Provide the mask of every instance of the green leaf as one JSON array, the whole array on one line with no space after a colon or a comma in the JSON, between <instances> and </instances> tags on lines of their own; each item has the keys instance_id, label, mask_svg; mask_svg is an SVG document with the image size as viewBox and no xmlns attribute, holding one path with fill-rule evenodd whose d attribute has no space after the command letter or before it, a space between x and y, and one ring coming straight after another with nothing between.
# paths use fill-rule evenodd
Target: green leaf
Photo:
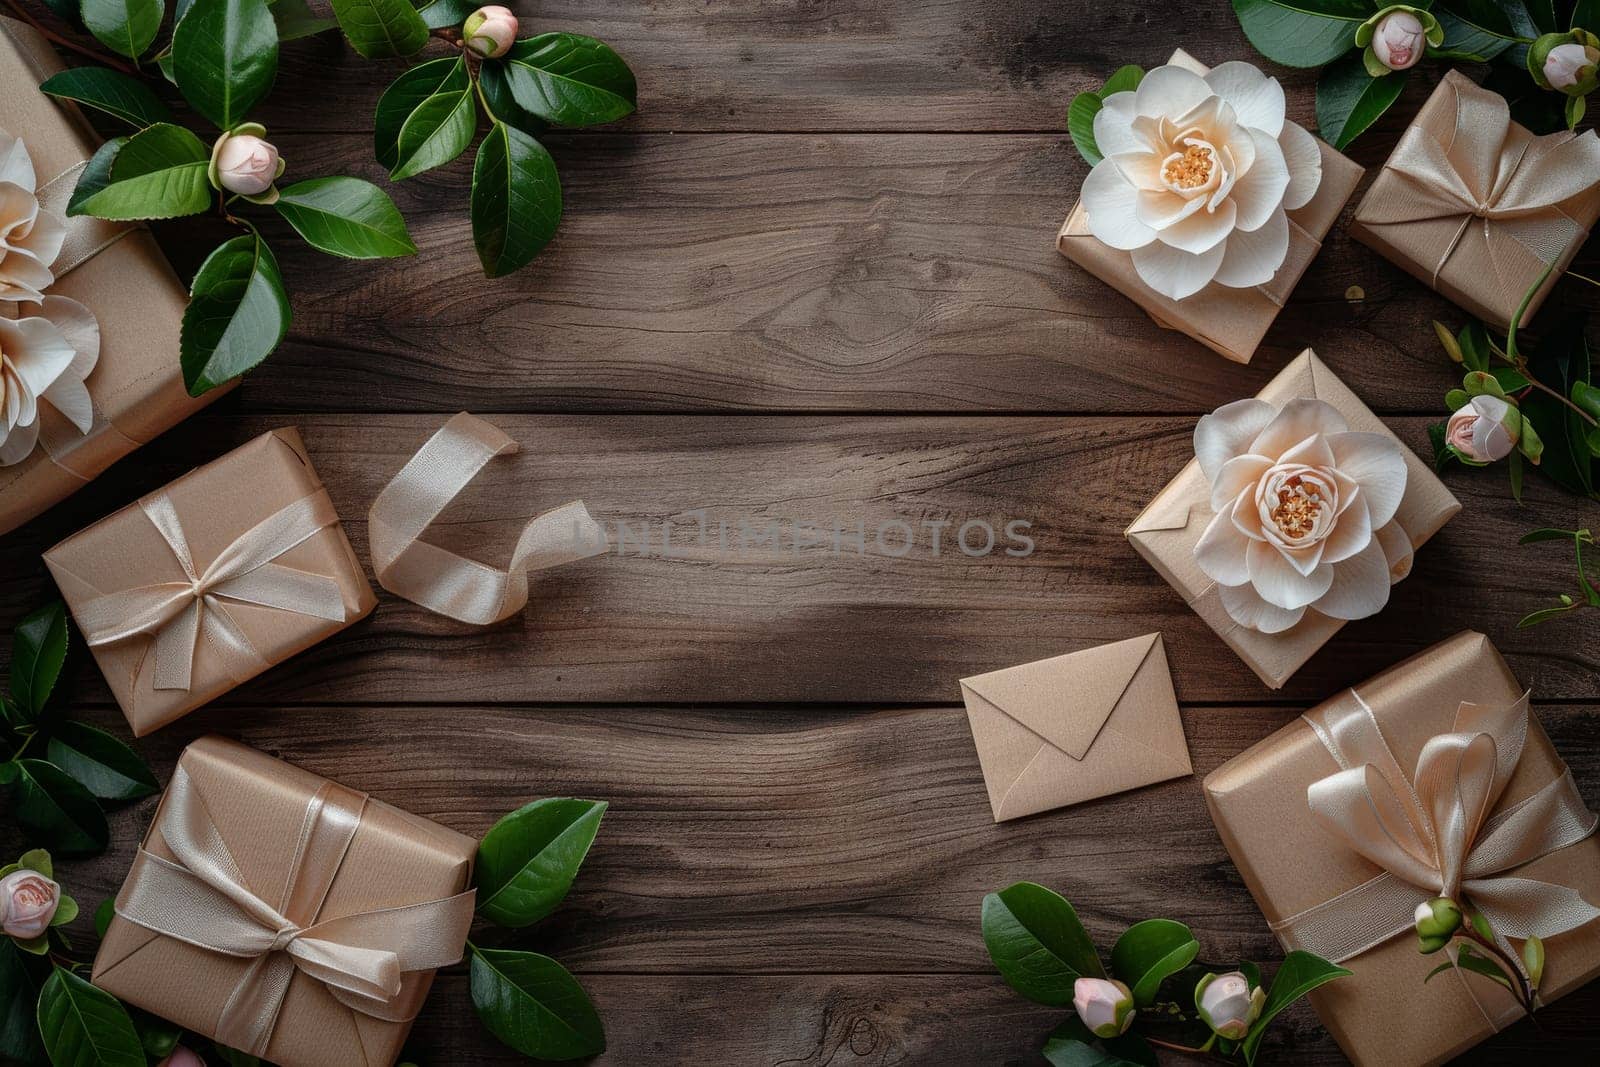
<instances>
[{"instance_id":1,"label":"green leaf","mask_svg":"<svg viewBox=\"0 0 1600 1067\"><path fill-rule=\"evenodd\" d=\"M117 156L129 138L124 136L107 140L95 152L80 175L68 203L67 214L73 216L84 214L83 204L111 184L111 171Z\"/></svg>"},{"instance_id":2,"label":"green leaf","mask_svg":"<svg viewBox=\"0 0 1600 1067\"><path fill-rule=\"evenodd\" d=\"M986 895L982 908L982 932L989 955L1009 985L1028 999L1055 1007L1072 1003L1074 981L1080 976L1103 977L1105 973L1093 945L1070 903L1049 889L1033 883L1019 882L997 893Z\"/></svg>"},{"instance_id":3,"label":"green leaf","mask_svg":"<svg viewBox=\"0 0 1600 1067\"><path fill-rule=\"evenodd\" d=\"M1519 451L1513 450L1508 457L1508 471L1511 490L1513 498L1518 503L1522 503L1524 473L1523 464L1523 454Z\"/></svg>"},{"instance_id":4,"label":"green leaf","mask_svg":"<svg viewBox=\"0 0 1600 1067\"><path fill-rule=\"evenodd\" d=\"M1517 629L1526 629L1552 620L1584 606L1582 603L1575 601L1569 604L1537 610L1523 617L1517 624Z\"/></svg>"},{"instance_id":5,"label":"green leaf","mask_svg":"<svg viewBox=\"0 0 1600 1067\"><path fill-rule=\"evenodd\" d=\"M1116 71L1099 91L1080 93L1072 100L1068 113L1068 128L1075 145L1085 160L1092 166L1098 164L1102 158L1094 133L1094 119L1102 107L1105 98L1116 93L1135 89L1143 77L1143 69L1135 65L1126 65Z\"/></svg>"},{"instance_id":6,"label":"green leaf","mask_svg":"<svg viewBox=\"0 0 1600 1067\"><path fill-rule=\"evenodd\" d=\"M248 111L269 92L275 77L278 54L277 26L265 0L194 0L173 32L173 72L179 90L195 110L226 131L243 121Z\"/></svg>"},{"instance_id":7,"label":"green leaf","mask_svg":"<svg viewBox=\"0 0 1600 1067\"><path fill-rule=\"evenodd\" d=\"M606 1049L602 1022L581 985L556 960L531 952L475 949L471 952L470 985L473 1003L484 1024L498 1039L519 1052L538 1059L563 1060L596 1055Z\"/></svg>"},{"instance_id":8,"label":"green leaf","mask_svg":"<svg viewBox=\"0 0 1600 1067\"><path fill-rule=\"evenodd\" d=\"M1453 412L1470 403L1471 395L1465 389L1455 388L1448 391L1445 396L1445 406Z\"/></svg>"},{"instance_id":9,"label":"green leaf","mask_svg":"<svg viewBox=\"0 0 1600 1067\"><path fill-rule=\"evenodd\" d=\"M1327 66L1319 77L1316 90L1316 110L1320 135L1336 148L1343 149L1377 120L1398 98L1409 75L1407 71L1393 72L1377 79L1367 73L1359 53L1352 53Z\"/></svg>"},{"instance_id":10,"label":"green leaf","mask_svg":"<svg viewBox=\"0 0 1600 1067\"><path fill-rule=\"evenodd\" d=\"M429 27L408 0L331 0L334 16L358 53L367 58L411 55L421 50L429 39Z\"/></svg>"},{"instance_id":11,"label":"green leaf","mask_svg":"<svg viewBox=\"0 0 1600 1067\"><path fill-rule=\"evenodd\" d=\"M1522 536L1517 543L1522 545L1552 540L1574 540L1578 535L1579 531L1553 528L1538 528Z\"/></svg>"},{"instance_id":12,"label":"green leaf","mask_svg":"<svg viewBox=\"0 0 1600 1067\"><path fill-rule=\"evenodd\" d=\"M164 13L162 0L81 0L80 13L86 28L103 44L118 54L131 58L138 58L153 42L159 30Z\"/></svg>"},{"instance_id":13,"label":"green leaf","mask_svg":"<svg viewBox=\"0 0 1600 1067\"><path fill-rule=\"evenodd\" d=\"M277 346L290 326L291 312L276 261L267 245L254 233L232 238L212 252L197 272L191 291L191 301L183 316L180 349L181 366L189 393L195 397L259 365Z\"/></svg>"},{"instance_id":14,"label":"green leaf","mask_svg":"<svg viewBox=\"0 0 1600 1067\"><path fill-rule=\"evenodd\" d=\"M1106 1050L1076 1039L1069 1038L1051 1037L1046 1042L1042 1050L1043 1058L1054 1067L1141 1067L1138 1063L1125 1059Z\"/></svg>"},{"instance_id":15,"label":"green leaf","mask_svg":"<svg viewBox=\"0 0 1600 1067\"><path fill-rule=\"evenodd\" d=\"M562 213L561 187L553 159L538 141L524 132L497 121L480 145L474 165L470 210L474 240L484 271L490 277L499 277L519 269L531 261L556 233Z\"/></svg>"},{"instance_id":16,"label":"green leaf","mask_svg":"<svg viewBox=\"0 0 1600 1067\"><path fill-rule=\"evenodd\" d=\"M386 169L394 170L399 164L399 136L403 125L422 102L437 94L469 90L470 84L464 61L460 58L447 57L422 63L405 71L385 90L377 105L374 116L374 146L376 158Z\"/></svg>"},{"instance_id":17,"label":"green leaf","mask_svg":"<svg viewBox=\"0 0 1600 1067\"><path fill-rule=\"evenodd\" d=\"M1309 952L1294 949L1287 954L1275 975L1259 1017L1252 1026L1241 1047L1247 1063L1252 1064L1267 1026L1283 1010L1321 985L1353 973Z\"/></svg>"},{"instance_id":18,"label":"green leaf","mask_svg":"<svg viewBox=\"0 0 1600 1067\"><path fill-rule=\"evenodd\" d=\"M593 38L569 33L548 33L517 42L503 60L508 82L519 105L548 122L575 128L618 120L635 110L637 95L635 77L627 65L609 46Z\"/></svg>"},{"instance_id":19,"label":"green leaf","mask_svg":"<svg viewBox=\"0 0 1600 1067\"><path fill-rule=\"evenodd\" d=\"M269 0L270 10L276 26L277 38L280 43L310 37L339 27L336 19L319 16L312 11L305 0Z\"/></svg>"},{"instance_id":20,"label":"green leaf","mask_svg":"<svg viewBox=\"0 0 1600 1067\"><path fill-rule=\"evenodd\" d=\"M156 778L139 755L117 738L96 728L75 721L63 721L52 727L47 750L50 761L81 784L93 795L101 800L124 801L153 795L161 790Z\"/></svg>"},{"instance_id":21,"label":"green leaf","mask_svg":"<svg viewBox=\"0 0 1600 1067\"><path fill-rule=\"evenodd\" d=\"M385 193L371 183L351 177L325 177L296 183L281 190L276 209L310 245L328 254L355 259L390 258L415 254L416 250L399 210Z\"/></svg>"},{"instance_id":22,"label":"green leaf","mask_svg":"<svg viewBox=\"0 0 1600 1067\"><path fill-rule=\"evenodd\" d=\"M42 712L58 678L66 656L68 640L65 606L61 601L53 601L31 613L20 622L13 634L10 674L10 690L18 705L31 722Z\"/></svg>"},{"instance_id":23,"label":"green leaf","mask_svg":"<svg viewBox=\"0 0 1600 1067\"><path fill-rule=\"evenodd\" d=\"M420 17L430 30L459 27L478 5L475 0L430 0L418 8Z\"/></svg>"},{"instance_id":24,"label":"green leaf","mask_svg":"<svg viewBox=\"0 0 1600 1067\"><path fill-rule=\"evenodd\" d=\"M17 869L30 870L43 875L48 878L54 878L54 871L52 858L46 849L31 849L23 854L13 866ZM9 872L0 872L0 877Z\"/></svg>"},{"instance_id":25,"label":"green leaf","mask_svg":"<svg viewBox=\"0 0 1600 1067\"><path fill-rule=\"evenodd\" d=\"M1130 988L1137 1007L1143 1008L1151 1005L1162 980L1188 966L1198 954L1200 945L1186 925L1167 919L1151 919L1136 924L1123 933L1111 951L1111 973Z\"/></svg>"},{"instance_id":26,"label":"green leaf","mask_svg":"<svg viewBox=\"0 0 1600 1067\"><path fill-rule=\"evenodd\" d=\"M1444 41L1436 51L1440 55L1486 61L1493 59L1510 50L1517 44L1505 19L1487 8L1483 3L1474 4L1469 1L1465 4L1458 5L1463 11L1441 7L1433 12L1445 34ZM1519 67L1524 62L1525 47L1507 58ZM1467 9L1472 9L1470 13L1462 13Z\"/></svg>"},{"instance_id":27,"label":"green leaf","mask_svg":"<svg viewBox=\"0 0 1600 1067\"><path fill-rule=\"evenodd\" d=\"M129 1015L139 1036L141 1045L148 1056L159 1058L165 1058L171 1054L184 1034L183 1029L175 1024L135 1007L129 1007Z\"/></svg>"},{"instance_id":28,"label":"green leaf","mask_svg":"<svg viewBox=\"0 0 1600 1067\"><path fill-rule=\"evenodd\" d=\"M1524 420L1532 422L1544 444L1539 470L1568 491L1585 495L1594 494L1593 457L1585 441L1588 424L1566 405L1540 391L1534 391L1520 401ZM1583 317L1573 315L1542 337L1539 346L1528 361L1532 377L1564 396L1570 396L1575 383L1590 381L1589 353L1583 334Z\"/></svg>"},{"instance_id":29,"label":"green leaf","mask_svg":"<svg viewBox=\"0 0 1600 1067\"><path fill-rule=\"evenodd\" d=\"M1438 975L1454 969L1456 963L1463 969L1490 978L1508 989L1512 988L1510 980L1498 964L1476 954L1468 944L1462 944L1459 949L1457 959L1454 964L1448 959L1431 969L1424 977L1424 984Z\"/></svg>"},{"instance_id":30,"label":"green leaf","mask_svg":"<svg viewBox=\"0 0 1600 1067\"><path fill-rule=\"evenodd\" d=\"M603 802L561 798L537 800L500 819L485 835L479 847L476 869L478 890L477 911L483 917L500 925L515 928L528 926L551 913L567 893L594 840L607 805Z\"/></svg>"},{"instance_id":31,"label":"green leaf","mask_svg":"<svg viewBox=\"0 0 1600 1067\"><path fill-rule=\"evenodd\" d=\"M75 195L68 209L68 215L85 214L118 221L176 217L204 212L211 206L213 192L206 174L210 151L187 128L160 122L127 138L110 157L108 184L89 195ZM98 152L83 177L99 176L95 164L101 160Z\"/></svg>"},{"instance_id":32,"label":"green leaf","mask_svg":"<svg viewBox=\"0 0 1600 1067\"><path fill-rule=\"evenodd\" d=\"M391 180L399 181L452 161L460 155L471 142L476 126L476 109L472 91L467 89L441 91L422 101L400 127L396 148L397 164L390 173Z\"/></svg>"},{"instance_id":33,"label":"green leaf","mask_svg":"<svg viewBox=\"0 0 1600 1067\"><path fill-rule=\"evenodd\" d=\"M103 940L115 914L115 897L108 897L100 903L95 912L94 920L96 936Z\"/></svg>"},{"instance_id":34,"label":"green leaf","mask_svg":"<svg viewBox=\"0 0 1600 1067\"><path fill-rule=\"evenodd\" d=\"M141 128L173 119L170 110L142 80L105 67L80 67L65 70L49 78L40 85L40 91L57 98L72 100L87 107L96 109Z\"/></svg>"},{"instance_id":35,"label":"green leaf","mask_svg":"<svg viewBox=\"0 0 1600 1067\"><path fill-rule=\"evenodd\" d=\"M517 102L507 80L504 66L497 63L485 63L480 66L478 74L478 84L490 116L536 138L541 135L551 127L549 123L521 107Z\"/></svg>"},{"instance_id":36,"label":"green leaf","mask_svg":"<svg viewBox=\"0 0 1600 1067\"><path fill-rule=\"evenodd\" d=\"M1513 367L1495 367L1488 372L1494 377L1503 393L1514 393L1526 388L1532 383Z\"/></svg>"},{"instance_id":37,"label":"green leaf","mask_svg":"<svg viewBox=\"0 0 1600 1067\"><path fill-rule=\"evenodd\" d=\"M1233 0L1234 10L1247 37L1255 48L1268 58L1288 66L1303 67L1321 66L1343 56L1354 47L1356 30L1377 8L1361 0Z\"/></svg>"},{"instance_id":38,"label":"green leaf","mask_svg":"<svg viewBox=\"0 0 1600 1067\"><path fill-rule=\"evenodd\" d=\"M57 967L46 981L39 997L37 1012L39 1028L54 1067L145 1067L145 1054L128 1013L117 999L67 970Z\"/></svg>"},{"instance_id":39,"label":"green leaf","mask_svg":"<svg viewBox=\"0 0 1600 1067\"><path fill-rule=\"evenodd\" d=\"M1570 27L1584 29L1600 35L1600 0L1579 0L1573 9Z\"/></svg>"},{"instance_id":40,"label":"green leaf","mask_svg":"<svg viewBox=\"0 0 1600 1067\"><path fill-rule=\"evenodd\" d=\"M91 794L63 771L49 763L34 759L23 759L14 762L20 773L13 785L16 819L30 838L40 841L56 852L70 856L83 856L96 854L104 850L109 840L109 831L104 814Z\"/></svg>"},{"instance_id":41,"label":"green leaf","mask_svg":"<svg viewBox=\"0 0 1600 1067\"><path fill-rule=\"evenodd\" d=\"M1487 332L1483 324L1476 320L1471 320L1461 331L1458 336L1458 346L1462 354L1462 362L1468 371L1486 371L1490 369L1492 352Z\"/></svg>"},{"instance_id":42,"label":"green leaf","mask_svg":"<svg viewBox=\"0 0 1600 1067\"><path fill-rule=\"evenodd\" d=\"M1464 356L1456 338L1445 325L1437 320L1433 320L1432 325L1437 338L1451 361L1458 364L1463 362Z\"/></svg>"},{"instance_id":43,"label":"green leaf","mask_svg":"<svg viewBox=\"0 0 1600 1067\"><path fill-rule=\"evenodd\" d=\"M57 909L49 924L52 927L67 925L76 919L79 913L79 907L74 898L68 895L62 894L58 900Z\"/></svg>"},{"instance_id":44,"label":"green leaf","mask_svg":"<svg viewBox=\"0 0 1600 1067\"><path fill-rule=\"evenodd\" d=\"M40 1039L35 1014L40 985L34 976L34 964L25 957L23 951L8 937L0 936L0 1060L12 1060L25 1064L43 1063L45 1054Z\"/></svg>"}]
</instances>

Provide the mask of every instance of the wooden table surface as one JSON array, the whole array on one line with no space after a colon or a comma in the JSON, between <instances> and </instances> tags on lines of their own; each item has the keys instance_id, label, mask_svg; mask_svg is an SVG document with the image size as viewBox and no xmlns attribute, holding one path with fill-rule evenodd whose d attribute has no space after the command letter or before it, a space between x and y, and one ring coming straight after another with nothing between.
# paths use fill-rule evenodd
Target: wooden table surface
<instances>
[{"instance_id":1,"label":"wooden table surface","mask_svg":"<svg viewBox=\"0 0 1600 1067\"><path fill-rule=\"evenodd\" d=\"M339 263L305 251L277 221L268 227L295 301L292 339L233 396L122 463L68 502L0 542L0 617L11 621L52 593L37 554L57 539L271 426L297 424L364 560L368 502L448 412L489 414L525 447L493 465L448 513L439 540L501 560L530 512L577 497L652 541L537 577L533 605L507 625L469 630L383 593L376 615L141 743L163 778L188 740L219 730L471 835L528 798L573 794L612 802L590 860L558 915L518 943L557 955L596 997L615 1064L1029 1064L1059 1015L1010 993L988 963L977 922L984 893L1025 878L1069 896L1103 945L1130 922L1160 913L1190 922L1211 958L1277 958L1277 948L1205 814L1199 778L1323 697L1465 627L1487 632L1527 684L1590 804L1600 806L1600 612L1518 632L1515 620L1570 585L1569 557L1554 546L1514 547L1527 528L1595 524L1598 510L1531 477L1525 505L1511 502L1501 471L1448 474L1466 509L1425 549L1381 616L1347 626L1280 692L1265 689L1120 537L1124 526L1185 461L1196 416L1255 390L1310 345L1419 452L1453 377L1427 324L1465 316L1335 229L1251 365L1239 367L1151 323L1130 303L1058 256L1051 243L1086 171L1064 131L1067 101L1126 61L1154 67L1178 44L1209 61L1254 57L1225 2L1045 5L997 0L582 0L519 3L525 30L568 29L606 38L633 64L641 85L639 113L615 127L549 138L564 181L567 215L555 244L528 270L492 283L481 278L466 223L467 161L393 187L421 253L392 264ZM1002 826L993 823L959 695L959 677L1158 630L1165 633L1196 776ZM330 37L285 46L277 96L261 114L296 174L353 173L382 182L368 134L373 102L400 64L362 61ZM1462 1062L1593 1062L1600 1057L1599 984L1487 1043ZM516 1062L473 1018L461 967L446 972L414 1033L424 1065ZM66 881L91 904L116 889L154 806L150 800L115 814L112 851L66 868ZM925 532L905 559L791 543L795 529L905 520ZM953 529L968 518L1031 521L1035 554L970 558L953 550ZM1276 1063L1342 1063L1338 1050L1302 1006L1271 1040ZM77 715L121 729L107 690L80 647L63 688ZM785 530L783 545L736 554L695 538L693 516ZM1376 165L1439 73L1431 69L1354 155ZM185 277L209 247L204 225L158 231ZM1314 126L1310 76L1281 69L1294 119ZM1570 281L1553 299L1591 301Z\"/></svg>"}]
</instances>

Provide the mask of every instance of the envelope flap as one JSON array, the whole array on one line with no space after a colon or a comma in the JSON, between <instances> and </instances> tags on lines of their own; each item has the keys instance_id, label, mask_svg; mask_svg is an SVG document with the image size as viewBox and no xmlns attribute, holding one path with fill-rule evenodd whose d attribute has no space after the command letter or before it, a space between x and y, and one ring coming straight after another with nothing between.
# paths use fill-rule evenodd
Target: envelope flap
<instances>
[{"instance_id":1,"label":"envelope flap","mask_svg":"<svg viewBox=\"0 0 1600 1067\"><path fill-rule=\"evenodd\" d=\"M1060 750L1079 760L1083 759L1160 636L1151 634L962 680L964 686Z\"/></svg>"}]
</instances>

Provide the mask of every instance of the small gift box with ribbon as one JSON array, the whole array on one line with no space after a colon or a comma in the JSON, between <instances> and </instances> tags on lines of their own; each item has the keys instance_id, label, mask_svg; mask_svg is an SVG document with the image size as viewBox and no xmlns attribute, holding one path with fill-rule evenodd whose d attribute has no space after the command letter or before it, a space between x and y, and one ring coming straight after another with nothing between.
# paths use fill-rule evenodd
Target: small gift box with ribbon
<instances>
[{"instance_id":1,"label":"small gift box with ribbon","mask_svg":"<svg viewBox=\"0 0 1600 1067\"><path fill-rule=\"evenodd\" d=\"M377 602L295 429L282 429L265 434L54 546L43 557L136 736L149 733L366 616Z\"/></svg>"},{"instance_id":2,"label":"small gift box with ribbon","mask_svg":"<svg viewBox=\"0 0 1600 1067\"><path fill-rule=\"evenodd\" d=\"M1430 468L1409 449L1308 348L1252 399L1235 402L1202 419L1196 433L1196 455L1124 531L1130 543L1271 689L1280 687L1349 620L1378 612L1388 600L1390 586L1409 574L1413 553L1461 509L1459 503Z\"/></svg>"},{"instance_id":3,"label":"small gift box with ribbon","mask_svg":"<svg viewBox=\"0 0 1600 1067\"><path fill-rule=\"evenodd\" d=\"M469 887L476 845L471 839L234 742L207 736L186 748L115 904L115 912L95 960L92 981L123 1000L243 1052L286 1067L386 1067L394 1063L438 968L460 960L472 920L475 894Z\"/></svg>"},{"instance_id":4,"label":"small gift box with ribbon","mask_svg":"<svg viewBox=\"0 0 1600 1067\"><path fill-rule=\"evenodd\" d=\"M1169 185L1185 206L1171 210L1150 198L1163 190L1120 190L1126 195L1102 197L1106 210L1124 209L1138 224L1124 222L1116 245L1098 237L1086 205L1094 175L1058 233L1058 251L1129 298L1160 326L1180 331L1233 362L1248 363L1362 178L1363 168L1283 117L1283 90L1246 64L1230 63L1225 77L1213 79L1222 102L1194 101L1187 85L1167 86L1174 113L1155 115L1162 102L1140 103L1140 92L1130 92L1128 107L1136 112L1127 145L1145 147L1140 120L1161 121L1175 146L1210 152L1207 180L1196 184L1179 172L1163 183L1134 176L1146 185ZM1231 210L1243 187L1276 192L1282 203L1264 221ZM1199 214L1241 227L1225 241L1237 246L1232 257L1214 237L1191 232ZM1170 267L1172 291L1159 291L1142 276L1164 266L1158 251L1171 257L1193 250L1185 265ZM1211 70L1180 48L1162 70L1177 68L1205 78ZM1142 237L1127 232L1149 224L1165 227L1142 247L1129 250ZM1211 271L1197 290L1180 276L1194 270ZM1293 164L1287 189L1279 183L1286 158ZM1209 144L1231 129L1230 146ZM1216 210L1189 211L1199 202L1216 203ZM1282 147L1274 154L1261 138L1274 138ZM1153 266L1141 271L1138 258L1147 256ZM1123 170L1141 172L1142 163L1130 162ZM1123 166L1109 158L1095 169ZM1119 146L1100 145L1110 158ZM1182 164L1185 158L1168 157L1168 164ZM1247 119L1252 125L1246 137L1242 129Z\"/></svg>"},{"instance_id":5,"label":"small gift box with ribbon","mask_svg":"<svg viewBox=\"0 0 1600 1067\"><path fill-rule=\"evenodd\" d=\"M1565 131L1539 137L1511 120L1507 100L1453 70L1447 73L1399 142L1358 207L1350 228L1351 234L1474 315L1504 331L1529 290L1549 265L1555 268L1529 304L1524 321L1531 318L1585 240L1600 213L1600 140L1592 129L1579 136Z\"/></svg>"},{"instance_id":6,"label":"small gift box with ribbon","mask_svg":"<svg viewBox=\"0 0 1600 1067\"><path fill-rule=\"evenodd\" d=\"M1320 1017L1354 1064L1395 1067L1443 1063L1517 1019L1522 1012L1510 991L1485 976L1448 964L1452 948L1423 956L1414 927L1417 905L1442 896L1486 917L1502 951L1536 935L1544 941L1547 961L1536 993L1550 1003L1600 974L1600 842L1593 835L1597 822L1530 708L1527 695L1485 636L1465 631L1324 702L1207 776L1204 788L1213 819L1249 890L1285 948L1311 951L1351 969L1353 977L1321 987L1309 996ZM1454 971L1424 980L1442 961Z\"/></svg>"},{"instance_id":7,"label":"small gift box with ribbon","mask_svg":"<svg viewBox=\"0 0 1600 1067\"><path fill-rule=\"evenodd\" d=\"M226 385L193 399L185 390L179 360L179 333L188 295L145 227L66 215L66 206L85 166L100 142L74 105L41 94L38 83L63 69L51 46L30 27L0 16L0 235L0 344L9 359L0 389L7 401L0 405L0 535L7 532L69 496L119 459L227 392Z\"/></svg>"}]
</instances>

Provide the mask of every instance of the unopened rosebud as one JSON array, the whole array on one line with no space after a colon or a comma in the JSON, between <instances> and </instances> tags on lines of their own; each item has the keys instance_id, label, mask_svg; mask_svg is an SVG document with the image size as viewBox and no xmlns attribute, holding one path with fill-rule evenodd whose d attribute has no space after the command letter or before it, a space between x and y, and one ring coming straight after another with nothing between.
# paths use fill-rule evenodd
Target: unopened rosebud
<instances>
[{"instance_id":1,"label":"unopened rosebud","mask_svg":"<svg viewBox=\"0 0 1600 1067\"><path fill-rule=\"evenodd\" d=\"M1208 973L1195 987L1195 1004L1200 1017L1219 1036L1232 1040L1242 1040L1248 1033L1251 1025L1259 1016L1265 1001L1265 992L1259 987L1251 989L1249 979L1241 972L1235 971L1222 974Z\"/></svg>"},{"instance_id":2,"label":"unopened rosebud","mask_svg":"<svg viewBox=\"0 0 1600 1067\"><path fill-rule=\"evenodd\" d=\"M1136 1014L1130 989L1120 981L1080 977L1075 980L1073 1004L1078 1017L1095 1036L1102 1038L1115 1037L1127 1031Z\"/></svg>"},{"instance_id":3,"label":"unopened rosebud","mask_svg":"<svg viewBox=\"0 0 1600 1067\"><path fill-rule=\"evenodd\" d=\"M1425 27L1416 14L1404 9L1393 11L1381 18L1375 26L1370 47L1381 64L1392 71L1409 69L1419 61L1425 49Z\"/></svg>"},{"instance_id":4,"label":"unopened rosebud","mask_svg":"<svg viewBox=\"0 0 1600 1067\"><path fill-rule=\"evenodd\" d=\"M0 923L5 934L23 940L31 940L44 934L55 916L60 899L60 887L56 882L33 870L19 869L0 879Z\"/></svg>"},{"instance_id":5,"label":"unopened rosebud","mask_svg":"<svg viewBox=\"0 0 1600 1067\"><path fill-rule=\"evenodd\" d=\"M1415 926L1420 942L1420 951L1425 954L1436 952L1445 947L1462 924L1462 914L1458 906L1447 898L1436 898L1419 904L1414 912Z\"/></svg>"},{"instance_id":6,"label":"unopened rosebud","mask_svg":"<svg viewBox=\"0 0 1600 1067\"><path fill-rule=\"evenodd\" d=\"M463 36L467 47L485 58L498 58L504 56L515 42L518 29L518 21L514 13L506 7L499 5L489 5L477 9L465 21L462 28Z\"/></svg>"},{"instance_id":7,"label":"unopened rosebud","mask_svg":"<svg viewBox=\"0 0 1600 1067\"><path fill-rule=\"evenodd\" d=\"M1463 458L1476 463L1489 463L1505 458L1517 444L1522 432L1522 420L1520 410L1501 397L1486 394L1475 396L1452 415L1446 425L1446 443L1455 449Z\"/></svg>"},{"instance_id":8,"label":"unopened rosebud","mask_svg":"<svg viewBox=\"0 0 1600 1067\"><path fill-rule=\"evenodd\" d=\"M251 122L222 134L214 144L209 173L212 183L216 188L253 198L271 193L274 181L284 171L284 164L275 145L264 139L265 127Z\"/></svg>"},{"instance_id":9,"label":"unopened rosebud","mask_svg":"<svg viewBox=\"0 0 1600 1067\"><path fill-rule=\"evenodd\" d=\"M1558 45L1550 50L1543 62L1543 73L1551 88L1565 93L1577 90L1576 96L1594 88L1597 66L1600 66L1600 49L1574 41Z\"/></svg>"}]
</instances>

